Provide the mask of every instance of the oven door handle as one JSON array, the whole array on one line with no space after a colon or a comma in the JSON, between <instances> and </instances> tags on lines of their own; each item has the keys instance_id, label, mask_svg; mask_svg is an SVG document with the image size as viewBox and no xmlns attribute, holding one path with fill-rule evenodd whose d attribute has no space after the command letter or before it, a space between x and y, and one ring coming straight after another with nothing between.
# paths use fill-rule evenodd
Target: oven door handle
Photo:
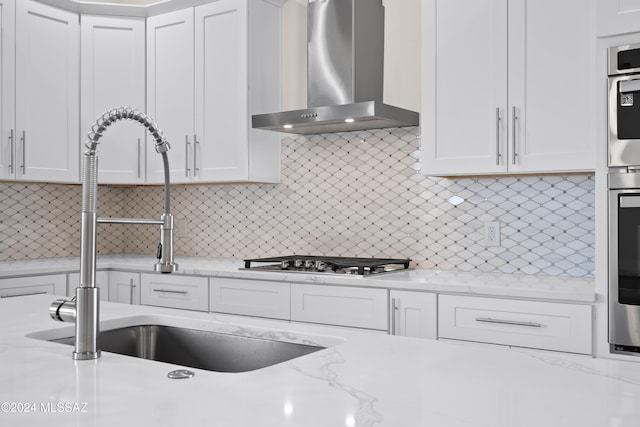
<instances>
[{"instance_id":1,"label":"oven door handle","mask_svg":"<svg viewBox=\"0 0 640 427\"><path fill-rule=\"evenodd\" d=\"M624 93L635 92L640 91L640 76L632 76L627 80L623 80L619 82L618 90L620 93Z\"/></svg>"},{"instance_id":2,"label":"oven door handle","mask_svg":"<svg viewBox=\"0 0 640 427\"><path fill-rule=\"evenodd\" d=\"M640 196L629 196L621 195L619 198L619 207L622 208L639 208L640 206Z\"/></svg>"}]
</instances>

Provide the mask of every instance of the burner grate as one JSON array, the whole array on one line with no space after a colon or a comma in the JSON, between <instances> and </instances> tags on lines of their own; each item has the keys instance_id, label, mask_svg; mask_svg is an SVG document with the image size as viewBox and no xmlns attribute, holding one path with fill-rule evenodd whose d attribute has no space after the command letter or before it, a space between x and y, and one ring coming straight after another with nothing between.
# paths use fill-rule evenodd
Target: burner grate
<instances>
[{"instance_id":1,"label":"burner grate","mask_svg":"<svg viewBox=\"0 0 640 427\"><path fill-rule=\"evenodd\" d=\"M346 257L331 257L303 255L293 255L289 256L284 256L264 258L245 259L245 269L250 269L252 263L267 262L283 264L299 261L302 264L310 262L315 265L318 261L324 263L331 271L336 272L340 270L349 269L357 270L357 275L373 274L377 269L392 265L401 265L404 269L408 269L411 259L368 258ZM282 270L287 270L287 268L282 268Z\"/></svg>"}]
</instances>

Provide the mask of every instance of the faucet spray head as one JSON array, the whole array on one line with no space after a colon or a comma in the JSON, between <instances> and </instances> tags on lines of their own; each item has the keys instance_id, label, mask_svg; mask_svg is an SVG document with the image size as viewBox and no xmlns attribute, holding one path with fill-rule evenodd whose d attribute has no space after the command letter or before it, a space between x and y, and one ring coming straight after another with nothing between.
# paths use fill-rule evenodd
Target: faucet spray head
<instances>
[{"instance_id":1,"label":"faucet spray head","mask_svg":"<svg viewBox=\"0 0 640 427\"><path fill-rule=\"evenodd\" d=\"M173 255L173 232L174 228L173 221L173 215L166 213L162 215L161 219L164 223L160 227L160 242L158 249L157 257L159 261L154 266L155 271L162 273L172 273L178 270L178 265L174 262Z\"/></svg>"}]
</instances>

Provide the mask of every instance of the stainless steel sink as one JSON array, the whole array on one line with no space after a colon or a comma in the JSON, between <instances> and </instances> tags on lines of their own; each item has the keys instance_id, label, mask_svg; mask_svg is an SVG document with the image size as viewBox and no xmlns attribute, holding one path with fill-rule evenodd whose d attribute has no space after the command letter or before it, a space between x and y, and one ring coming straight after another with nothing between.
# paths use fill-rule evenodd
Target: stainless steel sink
<instances>
[{"instance_id":1,"label":"stainless steel sink","mask_svg":"<svg viewBox=\"0 0 640 427\"><path fill-rule=\"evenodd\" d=\"M98 332L98 345L101 350L119 354L218 372L246 372L266 367L324 349L326 347L265 339L178 327L159 325L135 325ZM74 336L61 338L50 339L50 341L74 345Z\"/></svg>"}]
</instances>

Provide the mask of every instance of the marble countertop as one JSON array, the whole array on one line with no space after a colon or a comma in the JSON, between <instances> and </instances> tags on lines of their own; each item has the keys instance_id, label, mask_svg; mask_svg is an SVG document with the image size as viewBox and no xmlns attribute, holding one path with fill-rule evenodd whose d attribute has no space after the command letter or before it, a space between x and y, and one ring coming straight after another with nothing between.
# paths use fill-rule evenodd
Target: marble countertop
<instances>
[{"instance_id":1,"label":"marble countertop","mask_svg":"<svg viewBox=\"0 0 640 427\"><path fill-rule=\"evenodd\" d=\"M126 323L132 318L189 324L199 328L253 336L269 336L290 341L311 340L330 346L324 350L263 369L242 373L219 373L195 369L194 378L172 381L166 375L178 366L104 352L98 361L72 361L72 347L24 336L41 331L65 332L74 325L54 322L49 317L47 309L54 296L40 295L0 300L0 424L10 426L181 426L325 427L329 426L388 427L438 426L449 427L573 427L636 426L640 417L640 363L519 349L465 346L449 342L393 336L307 325L111 303L101 304L101 320L107 324Z\"/></svg>"},{"instance_id":2,"label":"marble countertop","mask_svg":"<svg viewBox=\"0 0 640 427\"><path fill-rule=\"evenodd\" d=\"M466 272L442 270L415 269L374 276L367 276L288 273L239 270L245 265L241 259L218 259L187 257L177 257L176 261L179 265L178 274L199 275L217 277L227 277L297 283L314 283L318 284L375 287L404 290L427 291L446 293L461 293L494 296L586 302L594 302L596 298L594 279L535 275L523 275L496 273ZM51 259L0 262L0 278L23 275L61 273L79 270L79 258L53 258ZM153 272L153 267L156 261L154 257L137 255L108 255L97 257L97 268Z\"/></svg>"}]
</instances>

